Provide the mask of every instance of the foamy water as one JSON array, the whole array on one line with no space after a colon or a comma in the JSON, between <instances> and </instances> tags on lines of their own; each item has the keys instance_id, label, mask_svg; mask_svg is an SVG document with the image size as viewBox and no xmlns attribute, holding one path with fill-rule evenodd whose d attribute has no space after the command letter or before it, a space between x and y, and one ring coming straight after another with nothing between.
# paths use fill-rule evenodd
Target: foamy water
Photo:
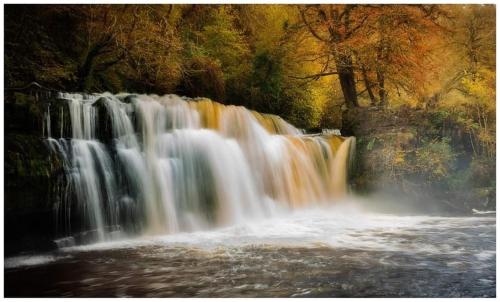
<instances>
[{"instance_id":1,"label":"foamy water","mask_svg":"<svg viewBox=\"0 0 500 302\"><path fill-rule=\"evenodd\" d=\"M16 268L26 266L34 266L46 264L57 261L57 260L69 258L67 257L57 257L53 255L32 255L30 256L19 256L6 258L4 262L4 267L7 269Z\"/></svg>"},{"instance_id":2,"label":"foamy water","mask_svg":"<svg viewBox=\"0 0 500 302\"><path fill-rule=\"evenodd\" d=\"M334 206L281 213L275 217L207 231L174 234L165 236L130 238L96 244L63 248L51 254L6 258L6 296L147 297L413 297L491 297L496 295L496 219L490 216L452 217L426 216L402 216L368 212L355 203L349 201ZM30 282L36 285L29 289L20 284Z\"/></svg>"},{"instance_id":3,"label":"foamy water","mask_svg":"<svg viewBox=\"0 0 500 302\"><path fill-rule=\"evenodd\" d=\"M466 230L476 229L474 236L488 240L494 239L495 229L495 217L452 217L430 216L403 216L366 212L354 202L345 202L333 206L299 210L292 212L283 212L274 218L248 222L234 226L204 231L147 237L121 238L106 242L61 248L61 252L69 253L73 252L107 250L129 248L152 245L158 245L170 247L188 247L204 249L211 249L223 247L240 247L250 245L268 245L290 247L316 247L320 246L378 251L401 251L429 253L459 253L465 249L459 247L460 242L451 237L441 242L422 242L418 235L437 235L452 231L455 235L468 236ZM59 260L53 255L36 255L7 258L5 262L7 268L19 266L38 265ZM478 250L477 255L478 260L487 260L496 255L494 250Z\"/></svg>"},{"instance_id":4,"label":"foamy water","mask_svg":"<svg viewBox=\"0 0 500 302\"><path fill-rule=\"evenodd\" d=\"M113 95L109 93L87 95L62 93L56 105L47 108L45 125L47 144L54 156L61 160L65 174L61 180L60 195L54 195L58 233L76 236L80 231L87 235L79 243L104 242L114 238L117 229L129 234L156 235L209 230L215 227L229 226L257 218L272 217L275 206L284 206L290 209L315 205L319 201L335 199L345 195L348 166L355 144L355 138L332 135L309 136L277 116L257 113L240 106L226 106L207 99L189 99L173 95L160 96L123 94Z\"/></svg>"},{"instance_id":5,"label":"foamy water","mask_svg":"<svg viewBox=\"0 0 500 302\"><path fill-rule=\"evenodd\" d=\"M311 247L322 245L334 248L353 248L367 250L424 252L433 253L456 253L460 251L456 249L448 241L423 244L417 240L395 240L395 236L401 237L410 236L418 237L419 234L431 234L453 230L458 234L467 235L459 231L463 229L477 228L480 232L474 236L490 236L493 231L490 226L495 225L495 217L452 217L430 216L402 216L376 213L363 211L359 206L352 202L326 207L300 210L279 215L271 219L250 222L229 227L205 231L121 240L67 248L64 251L83 251L112 249L148 245L185 246L207 249L224 246L233 247L262 244L280 246Z\"/></svg>"}]
</instances>

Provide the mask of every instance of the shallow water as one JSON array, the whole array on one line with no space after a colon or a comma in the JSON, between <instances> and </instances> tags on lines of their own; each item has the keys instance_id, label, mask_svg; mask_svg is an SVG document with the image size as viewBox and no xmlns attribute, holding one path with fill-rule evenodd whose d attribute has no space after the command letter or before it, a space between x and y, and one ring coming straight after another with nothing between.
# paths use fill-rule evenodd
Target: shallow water
<instances>
[{"instance_id":1,"label":"shallow water","mask_svg":"<svg viewBox=\"0 0 500 302\"><path fill-rule=\"evenodd\" d=\"M5 296L125 297L129 296L146 297L494 297L496 293L496 221L494 216L460 217L407 216L367 213L351 204L329 208L294 212L270 219L211 231L132 239L62 249L52 254L22 256L5 259Z\"/></svg>"}]
</instances>

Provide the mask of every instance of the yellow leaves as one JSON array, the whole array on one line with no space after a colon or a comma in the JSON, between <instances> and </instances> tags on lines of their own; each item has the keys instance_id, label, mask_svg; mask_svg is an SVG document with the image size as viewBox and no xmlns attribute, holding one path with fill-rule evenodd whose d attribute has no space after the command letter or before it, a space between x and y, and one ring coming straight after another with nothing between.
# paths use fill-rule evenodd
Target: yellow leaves
<instances>
[{"instance_id":1,"label":"yellow leaves","mask_svg":"<svg viewBox=\"0 0 500 302\"><path fill-rule=\"evenodd\" d=\"M278 46L286 33L287 24L292 24L296 22L298 17L294 6L288 5L246 5L242 7L244 25L251 33L253 45L259 49L270 50Z\"/></svg>"},{"instance_id":2,"label":"yellow leaves","mask_svg":"<svg viewBox=\"0 0 500 302\"><path fill-rule=\"evenodd\" d=\"M417 169L430 175L431 179L437 179L445 177L450 171L454 164L456 157L449 143L449 139L444 139L440 140L436 140L428 142L424 142L424 144L415 151L415 165Z\"/></svg>"},{"instance_id":3,"label":"yellow leaves","mask_svg":"<svg viewBox=\"0 0 500 302\"><path fill-rule=\"evenodd\" d=\"M376 147L368 152L374 160L370 165L372 169L379 170L390 171L391 177L396 178L402 175L417 175L425 177L428 181L439 180L448 176L454 167L456 156L447 139L428 141L422 141L420 145L416 146L402 146L392 139L388 140L377 139L380 143ZM370 141L367 145L371 145Z\"/></svg>"},{"instance_id":4,"label":"yellow leaves","mask_svg":"<svg viewBox=\"0 0 500 302\"><path fill-rule=\"evenodd\" d=\"M203 27L201 31L196 33L203 49L208 52L209 56L220 62L227 78L230 78L239 74L246 70L245 61L247 61L250 54L249 46L244 37L243 33L234 26L235 22L235 17L228 6L219 6L210 13L211 21Z\"/></svg>"},{"instance_id":5,"label":"yellow leaves","mask_svg":"<svg viewBox=\"0 0 500 302\"><path fill-rule=\"evenodd\" d=\"M486 144L493 144L496 142L494 134L489 131L488 131L483 128L482 127L479 131L479 135L478 136L480 140L481 141Z\"/></svg>"},{"instance_id":6,"label":"yellow leaves","mask_svg":"<svg viewBox=\"0 0 500 302\"><path fill-rule=\"evenodd\" d=\"M462 83L468 94L476 98L482 105L494 104L495 98L495 72L492 70L482 68L478 72L476 76L472 75L467 77L463 79Z\"/></svg>"},{"instance_id":7,"label":"yellow leaves","mask_svg":"<svg viewBox=\"0 0 500 302\"><path fill-rule=\"evenodd\" d=\"M393 158L393 164L397 166L399 166L405 163L405 155L404 151L400 150L398 150L395 152L395 156Z\"/></svg>"}]
</instances>

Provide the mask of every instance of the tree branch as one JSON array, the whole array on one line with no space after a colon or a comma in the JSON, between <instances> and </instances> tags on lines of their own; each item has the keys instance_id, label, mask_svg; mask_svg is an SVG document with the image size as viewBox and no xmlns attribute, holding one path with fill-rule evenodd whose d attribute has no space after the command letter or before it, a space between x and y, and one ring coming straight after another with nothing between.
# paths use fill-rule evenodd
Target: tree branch
<instances>
[{"instance_id":1,"label":"tree branch","mask_svg":"<svg viewBox=\"0 0 500 302\"><path fill-rule=\"evenodd\" d=\"M305 14L305 10L300 10L301 17L303 21L312 35L319 40L324 42L328 42L328 40L321 37L312 27L307 20Z\"/></svg>"},{"instance_id":2,"label":"tree branch","mask_svg":"<svg viewBox=\"0 0 500 302\"><path fill-rule=\"evenodd\" d=\"M290 76L289 77L296 79L311 79L309 78L319 79L320 77L332 75L338 74L338 72L323 72L325 73L320 73L307 76L302 77Z\"/></svg>"},{"instance_id":3,"label":"tree branch","mask_svg":"<svg viewBox=\"0 0 500 302\"><path fill-rule=\"evenodd\" d=\"M358 29L362 27L368 18L370 16L366 15L360 22L360 23L350 30L345 34L345 38L347 39L353 35Z\"/></svg>"}]
</instances>

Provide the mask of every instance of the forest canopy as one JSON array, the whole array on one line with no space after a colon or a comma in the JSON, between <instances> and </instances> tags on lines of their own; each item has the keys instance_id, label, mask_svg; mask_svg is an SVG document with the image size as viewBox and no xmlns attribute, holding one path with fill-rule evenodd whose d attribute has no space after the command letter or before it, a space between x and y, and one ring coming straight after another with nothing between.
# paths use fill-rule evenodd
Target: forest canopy
<instances>
[{"instance_id":1,"label":"forest canopy","mask_svg":"<svg viewBox=\"0 0 500 302\"><path fill-rule=\"evenodd\" d=\"M437 192L439 198L465 208L491 208L495 205L496 113L496 18L494 5L381 5L377 4L265 5L107 5L5 5L5 92L18 91L34 82L47 89L75 92L121 92L159 94L175 94L192 97L207 97L224 104L240 105L265 113L276 114L307 132L319 132L323 129L340 129L343 136L356 136L356 168L351 182L356 192L398 187L407 197L412 194L421 201L423 194Z\"/></svg>"},{"instance_id":2,"label":"forest canopy","mask_svg":"<svg viewBox=\"0 0 500 302\"><path fill-rule=\"evenodd\" d=\"M403 105L419 108L444 107L462 112L461 122L476 138L475 152L491 153L495 89L495 7L491 5L348 5L6 5L5 24L5 81L7 88L21 87L33 81L56 90L94 92L108 91L115 92L124 91L155 94L176 93L181 95L209 97L222 103L243 105L259 111L278 114L301 128L339 127L340 112L346 108L371 107L393 108Z\"/></svg>"}]
</instances>

